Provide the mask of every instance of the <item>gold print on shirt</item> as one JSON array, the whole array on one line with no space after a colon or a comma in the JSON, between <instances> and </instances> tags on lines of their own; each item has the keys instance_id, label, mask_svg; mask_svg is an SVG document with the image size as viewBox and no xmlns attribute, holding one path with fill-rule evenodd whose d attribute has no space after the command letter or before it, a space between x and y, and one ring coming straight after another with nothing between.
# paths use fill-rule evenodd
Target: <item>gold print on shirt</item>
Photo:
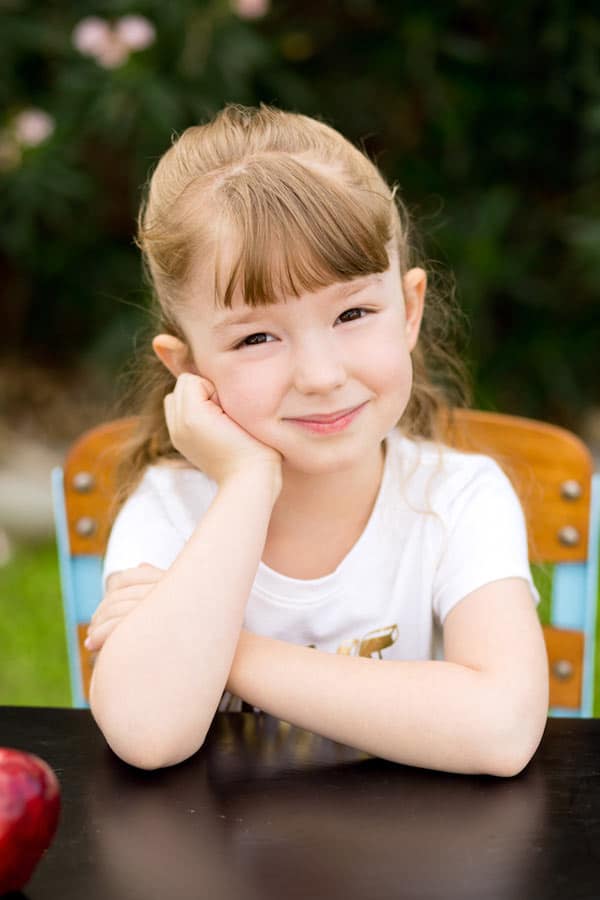
<instances>
[{"instance_id":1,"label":"gold print on shirt","mask_svg":"<svg viewBox=\"0 0 600 900\"><path fill-rule=\"evenodd\" d=\"M382 651L393 645L397 641L399 634L398 626L395 624L383 628L370 631L361 638L348 640L342 643L337 649L336 653L342 655L346 655L366 657L371 657L376 656L382 660Z\"/></svg>"}]
</instances>

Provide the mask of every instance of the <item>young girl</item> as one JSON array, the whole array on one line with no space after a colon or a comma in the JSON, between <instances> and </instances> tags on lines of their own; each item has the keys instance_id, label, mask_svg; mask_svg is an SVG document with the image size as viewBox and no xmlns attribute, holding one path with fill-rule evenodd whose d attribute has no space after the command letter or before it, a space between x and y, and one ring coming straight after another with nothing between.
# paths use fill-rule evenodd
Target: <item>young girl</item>
<instances>
[{"instance_id":1,"label":"young girl","mask_svg":"<svg viewBox=\"0 0 600 900\"><path fill-rule=\"evenodd\" d=\"M427 275L416 263L408 213L372 163L333 129L315 120L264 106L258 109L229 106L204 126L188 128L158 162L140 213L138 235L160 316L152 346L161 375L149 380L126 498L113 525L103 569L106 593L91 622L87 646L98 652L89 695L93 714L114 752L135 766L151 769L181 762L200 748L216 711L243 702L293 724L392 761L454 772L515 775L527 764L541 739L548 708L547 659L528 562L524 517L510 482L491 458L445 449L438 439L444 391L431 380L436 361L446 360L450 376L459 370L431 336L444 330L439 321L423 320ZM443 659L434 645L435 628L443 628Z\"/></svg>"}]
</instances>

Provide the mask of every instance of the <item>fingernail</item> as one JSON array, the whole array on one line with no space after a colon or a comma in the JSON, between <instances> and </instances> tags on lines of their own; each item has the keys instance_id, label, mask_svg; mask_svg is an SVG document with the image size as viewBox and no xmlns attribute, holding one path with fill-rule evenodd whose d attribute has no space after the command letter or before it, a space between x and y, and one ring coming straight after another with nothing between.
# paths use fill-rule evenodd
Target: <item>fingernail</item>
<instances>
[{"instance_id":1,"label":"fingernail","mask_svg":"<svg viewBox=\"0 0 600 900\"><path fill-rule=\"evenodd\" d=\"M87 637L84 641L84 645L87 649L91 649L92 643L90 637Z\"/></svg>"}]
</instances>

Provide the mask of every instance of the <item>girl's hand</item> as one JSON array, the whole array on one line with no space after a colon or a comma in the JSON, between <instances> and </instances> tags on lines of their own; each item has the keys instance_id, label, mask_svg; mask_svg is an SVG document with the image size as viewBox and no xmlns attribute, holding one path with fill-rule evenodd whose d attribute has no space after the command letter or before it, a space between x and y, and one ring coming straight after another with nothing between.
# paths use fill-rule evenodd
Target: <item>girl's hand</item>
<instances>
[{"instance_id":1,"label":"girl's hand","mask_svg":"<svg viewBox=\"0 0 600 900\"><path fill-rule=\"evenodd\" d=\"M143 563L137 567L117 572L109 576L107 583L107 592L91 618L85 645L88 650L95 652L99 651L116 626L128 615L151 590L164 573L165 570L153 566L147 563Z\"/></svg>"},{"instance_id":2,"label":"girl's hand","mask_svg":"<svg viewBox=\"0 0 600 900\"><path fill-rule=\"evenodd\" d=\"M277 488L275 497L281 488L281 468L282 456L278 451L256 439L226 414L220 405L214 384L201 376L183 372L178 378L173 392L167 395L164 400L166 422L173 445L186 459L218 484L243 470L255 468L263 468L273 475Z\"/></svg>"}]
</instances>

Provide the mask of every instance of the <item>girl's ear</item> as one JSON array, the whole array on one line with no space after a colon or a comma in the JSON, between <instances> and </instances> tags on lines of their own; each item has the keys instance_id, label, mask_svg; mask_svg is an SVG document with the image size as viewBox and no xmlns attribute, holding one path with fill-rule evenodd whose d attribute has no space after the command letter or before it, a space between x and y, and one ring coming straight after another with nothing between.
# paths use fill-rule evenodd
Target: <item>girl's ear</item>
<instances>
[{"instance_id":1,"label":"girl's ear","mask_svg":"<svg viewBox=\"0 0 600 900\"><path fill-rule=\"evenodd\" d=\"M199 374L186 344L182 341L172 335L164 334L160 334L155 337L152 342L152 347L156 355L169 371L177 378L181 374L185 372L190 372L194 374Z\"/></svg>"},{"instance_id":2,"label":"girl's ear","mask_svg":"<svg viewBox=\"0 0 600 900\"><path fill-rule=\"evenodd\" d=\"M411 352L417 343L423 314L427 282L427 274L422 268L414 267L403 276L403 284L405 300L406 336L409 349Z\"/></svg>"}]
</instances>

